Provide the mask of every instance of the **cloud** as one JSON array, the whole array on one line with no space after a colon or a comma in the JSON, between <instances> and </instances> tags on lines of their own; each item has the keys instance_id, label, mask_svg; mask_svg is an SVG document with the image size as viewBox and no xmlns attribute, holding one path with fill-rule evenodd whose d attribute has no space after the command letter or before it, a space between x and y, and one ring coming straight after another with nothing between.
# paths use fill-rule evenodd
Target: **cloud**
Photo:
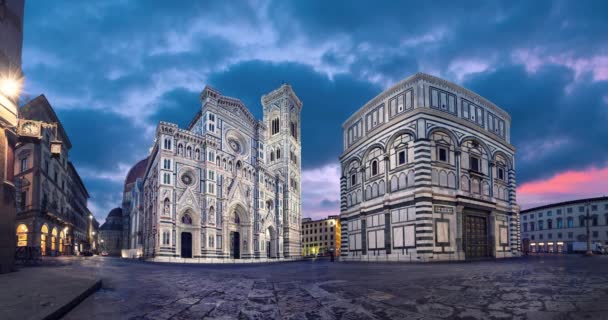
<instances>
[{"instance_id":1,"label":"cloud","mask_svg":"<svg viewBox=\"0 0 608 320\"><path fill-rule=\"evenodd\" d=\"M71 1L64 3L26 1L23 65L26 94L32 97L44 92L58 114L75 147L69 152L77 168L82 168L85 183L91 192L91 205L104 211L120 203L120 185L118 176L126 167L146 156L158 121L163 120L185 125L200 106L197 95L207 83L225 94L242 99L257 117L261 117L260 96L286 82L290 83L304 103L302 114L302 163L305 173L335 166L343 148L341 123L370 99L392 84L418 71L427 72L464 85L506 109L512 116L511 141L518 150L516 164L518 182L540 181L565 172L605 167L608 159L606 122L608 118L608 45L606 40L608 1L587 1L583 4L570 1L453 2L449 1L410 3L390 1L374 3L372 15L368 3L345 1L296 1L256 0L240 2L211 1L185 2L111 0L102 2ZM325 196L307 194L311 214L336 212L339 189L333 189ZM325 182L310 183L315 189Z\"/></svg>"},{"instance_id":2,"label":"cloud","mask_svg":"<svg viewBox=\"0 0 608 320\"><path fill-rule=\"evenodd\" d=\"M521 185L517 190L518 200L523 209L541 205L547 203L552 203L597 196L604 196L608 195L608 167L602 168L590 168L585 170L573 171L568 171L557 174L547 179L532 181Z\"/></svg>"},{"instance_id":3,"label":"cloud","mask_svg":"<svg viewBox=\"0 0 608 320\"><path fill-rule=\"evenodd\" d=\"M340 206L340 166L336 163L332 163L318 168L303 170L302 175L302 201L303 209L302 216L317 219L331 215L339 214Z\"/></svg>"}]
</instances>

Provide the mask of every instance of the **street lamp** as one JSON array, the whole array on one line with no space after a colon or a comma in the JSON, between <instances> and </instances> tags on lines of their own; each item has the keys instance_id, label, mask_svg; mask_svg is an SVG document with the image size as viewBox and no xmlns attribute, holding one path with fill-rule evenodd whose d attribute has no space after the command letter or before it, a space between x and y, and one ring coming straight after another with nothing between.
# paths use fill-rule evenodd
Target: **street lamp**
<instances>
[{"instance_id":1,"label":"street lamp","mask_svg":"<svg viewBox=\"0 0 608 320\"><path fill-rule=\"evenodd\" d=\"M7 77L1 77L0 80L0 92L6 96L11 98L15 98L18 97L21 91L21 85L22 81L9 76L5 76Z\"/></svg>"},{"instance_id":2,"label":"street lamp","mask_svg":"<svg viewBox=\"0 0 608 320\"><path fill-rule=\"evenodd\" d=\"M587 245L586 256L592 256L593 254L591 247L590 225L590 223L591 218L590 216L589 207L590 203L588 201L586 204L586 218L585 216L586 223L586 227Z\"/></svg>"}]
</instances>

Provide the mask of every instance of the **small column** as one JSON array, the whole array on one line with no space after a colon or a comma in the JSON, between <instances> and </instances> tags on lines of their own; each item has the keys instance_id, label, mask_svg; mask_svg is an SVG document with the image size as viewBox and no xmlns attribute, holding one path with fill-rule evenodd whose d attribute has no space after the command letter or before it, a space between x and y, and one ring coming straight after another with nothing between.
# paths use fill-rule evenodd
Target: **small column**
<instances>
[{"instance_id":1,"label":"small column","mask_svg":"<svg viewBox=\"0 0 608 320\"><path fill-rule=\"evenodd\" d=\"M494 182L493 173L495 164L494 161L490 161L492 160L488 161L489 179L490 180L489 184L489 196L492 197L494 196Z\"/></svg>"},{"instance_id":2,"label":"small column","mask_svg":"<svg viewBox=\"0 0 608 320\"><path fill-rule=\"evenodd\" d=\"M456 181L455 179L456 190L460 190L460 186L461 166L461 152L460 148L456 148L455 150L455 154L456 174Z\"/></svg>"}]
</instances>

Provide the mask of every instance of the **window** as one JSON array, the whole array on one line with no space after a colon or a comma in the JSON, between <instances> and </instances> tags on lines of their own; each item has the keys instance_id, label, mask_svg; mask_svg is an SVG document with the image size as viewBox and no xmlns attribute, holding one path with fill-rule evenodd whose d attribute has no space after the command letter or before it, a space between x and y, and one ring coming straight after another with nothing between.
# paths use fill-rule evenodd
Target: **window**
<instances>
[{"instance_id":1,"label":"window","mask_svg":"<svg viewBox=\"0 0 608 320\"><path fill-rule=\"evenodd\" d=\"M579 206L579 212L585 212L585 210L584 206Z\"/></svg>"},{"instance_id":2,"label":"window","mask_svg":"<svg viewBox=\"0 0 608 320\"><path fill-rule=\"evenodd\" d=\"M593 231L592 237L594 238L598 238L599 234L598 235L598 231Z\"/></svg>"},{"instance_id":3,"label":"window","mask_svg":"<svg viewBox=\"0 0 608 320\"><path fill-rule=\"evenodd\" d=\"M182 144L180 144L182 143L178 144L178 148L177 153L179 155L184 155L184 149Z\"/></svg>"},{"instance_id":4,"label":"window","mask_svg":"<svg viewBox=\"0 0 608 320\"><path fill-rule=\"evenodd\" d=\"M276 154L276 158L278 161L281 157L281 152L280 147L279 149L277 149Z\"/></svg>"},{"instance_id":5,"label":"window","mask_svg":"<svg viewBox=\"0 0 608 320\"><path fill-rule=\"evenodd\" d=\"M523 223L523 231L526 232L528 231L528 223Z\"/></svg>"},{"instance_id":6,"label":"window","mask_svg":"<svg viewBox=\"0 0 608 320\"><path fill-rule=\"evenodd\" d=\"M292 121L291 124L291 133L292 137L294 137L297 141L297 134L298 128L297 123Z\"/></svg>"},{"instance_id":7,"label":"window","mask_svg":"<svg viewBox=\"0 0 608 320\"><path fill-rule=\"evenodd\" d=\"M544 229L544 222L543 220L539 220L538 223L538 230L540 231Z\"/></svg>"},{"instance_id":8,"label":"window","mask_svg":"<svg viewBox=\"0 0 608 320\"><path fill-rule=\"evenodd\" d=\"M406 163L406 154L405 150L403 150L398 152L398 165L401 165Z\"/></svg>"},{"instance_id":9,"label":"window","mask_svg":"<svg viewBox=\"0 0 608 320\"><path fill-rule=\"evenodd\" d=\"M167 231L163 231L162 236L162 241L163 245L170 245L170 233Z\"/></svg>"},{"instance_id":10,"label":"window","mask_svg":"<svg viewBox=\"0 0 608 320\"><path fill-rule=\"evenodd\" d=\"M271 134L274 135L280 132L280 127L279 118L277 117L271 121Z\"/></svg>"},{"instance_id":11,"label":"window","mask_svg":"<svg viewBox=\"0 0 608 320\"><path fill-rule=\"evenodd\" d=\"M215 194L215 191L214 184L210 183L208 185L208 193L213 194Z\"/></svg>"},{"instance_id":12,"label":"window","mask_svg":"<svg viewBox=\"0 0 608 320\"><path fill-rule=\"evenodd\" d=\"M216 238L216 247L217 249L221 249L222 247L222 239L221 235L217 235Z\"/></svg>"},{"instance_id":13,"label":"window","mask_svg":"<svg viewBox=\"0 0 608 320\"><path fill-rule=\"evenodd\" d=\"M535 231L535 224L534 222L530 222L530 231Z\"/></svg>"},{"instance_id":14,"label":"window","mask_svg":"<svg viewBox=\"0 0 608 320\"><path fill-rule=\"evenodd\" d=\"M351 186L357 185L356 184L356 174L352 174L351 177Z\"/></svg>"},{"instance_id":15,"label":"window","mask_svg":"<svg viewBox=\"0 0 608 320\"><path fill-rule=\"evenodd\" d=\"M567 228L573 228L574 226L573 218L572 217L568 217L567 220Z\"/></svg>"},{"instance_id":16,"label":"window","mask_svg":"<svg viewBox=\"0 0 608 320\"><path fill-rule=\"evenodd\" d=\"M597 211L597 205L592 205L591 208L592 211Z\"/></svg>"},{"instance_id":17,"label":"window","mask_svg":"<svg viewBox=\"0 0 608 320\"><path fill-rule=\"evenodd\" d=\"M562 229L563 227L563 222L562 218L558 218L557 221L557 227L558 229Z\"/></svg>"},{"instance_id":18,"label":"window","mask_svg":"<svg viewBox=\"0 0 608 320\"><path fill-rule=\"evenodd\" d=\"M169 184L171 183L171 179L169 178L171 178L169 173L164 173L163 176L163 183L165 184Z\"/></svg>"},{"instance_id":19,"label":"window","mask_svg":"<svg viewBox=\"0 0 608 320\"><path fill-rule=\"evenodd\" d=\"M480 161L479 157L473 156L471 156L470 159L470 169L476 172L480 172Z\"/></svg>"},{"instance_id":20,"label":"window","mask_svg":"<svg viewBox=\"0 0 608 320\"><path fill-rule=\"evenodd\" d=\"M208 126L208 131L214 133L215 131L215 125L213 123L209 123Z\"/></svg>"},{"instance_id":21,"label":"window","mask_svg":"<svg viewBox=\"0 0 608 320\"><path fill-rule=\"evenodd\" d=\"M26 158L22 158L20 161L20 172L23 172L28 169L27 158L26 156Z\"/></svg>"},{"instance_id":22,"label":"window","mask_svg":"<svg viewBox=\"0 0 608 320\"><path fill-rule=\"evenodd\" d=\"M543 217L543 213L541 212L539 212L538 215L539 218L542 218Z\"/></svg>"},{"instance_id":23,"label":"window","mask_svg":"<svg viewBox=\"0 0 608 320\"><path fill-rule=\"evenodd\" d=\"M571 208L567 208L567 213L572 213L573 211L573 209Z\"/></svg>"},{"instance_id":24,"label":"window","mask_svg":"<svg viewBox=\"0 0 608 320\"><path fill-rule=\"evenodd\" d=\"M585 216L579 216L579 226L585 226Z\"/></svg>"},{"instance_id":25,"label":"window","mask_svg":"<svg viewBox=\"0 0 608 320\"><path fill-rule=\"evenodd\" d=\"M498 167L498 171L497 176L498 174L498 179L505 181L503 180L505 180L504 173L504 168L502 167Z\"/></svg>"},{"instance_id":26,"label":"window","mask_svg":"<svg viewBox=\"0 0 608 320\"><path fill-rule=\"evenodd\" d=\"M169 150L171 150L171 140L169 138L165 138L164 141L164 149Z\"/></svg>"},{"instance_id":27,"label":"window","mask_svg":"<svg viewBox=\"0 0 608 320\"><path fill-rule=\"evenodd\" d=\"M215 155L213 151L209 151L208 154L208 160L209 162L213 162L215 157Z\"/></svg>"},{"instance_id":28,"label":"window","mask_svg":"<svg viewBox=\"0 0 608 320\"><path fill-rule=\"evenodd\" d=\"M371 165L372 176L374 176L378 174L378 161L376 160L374 160Z\"/></svg>"},{"instance_id":29,"label":"window","mask_svg":"<svg viewBox=\"0 0 608 320\"><path fill-rule=\"evenodd\" d=\"M548 229L552 229L553 227L553 222L550 218L548 221L547 219L547 227Z\"/></svg>"},{"instance_id":30,"label":"window","mask_svg":"<svg viewBox=\"0 0 608 320\"><path fill-rule=\"evenodd\" d=\"M598 224L598 217L599 216L595 215L593 216L592 217L592 226L597 226Z\"/></svg>"},{"instance_id":31,"label":"window","mask_svg":"<svg viewBox=\"0 0 608 320\"><path fill-rule=\"evenodd\" d=\"M167 170L171 169L171 160L169 159L164 159L163 164L163 168L165 169L169 169Z\"/></svg>"},{"instance_id":32,"label":"window","mask_svg":"<svg viewBox=\"0 0 608 320\"><path fill-rule=\"evenodd\" d=\"M573 232L568 232L568 238L571 239L573 238Z\"/></svg>"},{"instance_id":33,"label":"window","mask_svg":"<svg viewBox=\"0 0 608 320\"><path fill-rule=\"evenodd\" d=\"M448 149L445 147L438 147L438 160L444 162L448 162Z\"/></svg>"}]
</instances>

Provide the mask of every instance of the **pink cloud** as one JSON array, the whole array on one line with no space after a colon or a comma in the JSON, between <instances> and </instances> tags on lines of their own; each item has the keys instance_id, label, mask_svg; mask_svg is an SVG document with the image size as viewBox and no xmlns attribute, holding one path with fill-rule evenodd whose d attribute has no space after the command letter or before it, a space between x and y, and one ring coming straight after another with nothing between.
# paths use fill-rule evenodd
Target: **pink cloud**
<instances>
[{"instance_id":1,"label":"pink cloud","mask_svg":"<svg viewBox=\"0 0 608 320\"><path fill-rule=\"evenodd\" d=\"M545 64L553 64L565 66L573 70L575 74L575 78L579 79L582 74L591 73L594 81L601 81L608 80L608 55L599 55L587 57L575 57L570 53L556 55L552 55L539 48L532 49L519 49L514 51L511 58L516 62L524 64L527 71L533 73L537 71L539 67Z\"/></svg>"},{"instance_id":2,"label":"pink cloud","mask_svg":"<svg viewBox=\"0 0 608 320\"><path fill-rule=\"evenodd\" d=\"M594 168L578 171L568 171L557 174L547 179L534 181L522 184L517 190L518 201L523 209L558 202L590 197L602 196L608 194L608 167L603 168Z\"/></svg>"}]
</instances>

